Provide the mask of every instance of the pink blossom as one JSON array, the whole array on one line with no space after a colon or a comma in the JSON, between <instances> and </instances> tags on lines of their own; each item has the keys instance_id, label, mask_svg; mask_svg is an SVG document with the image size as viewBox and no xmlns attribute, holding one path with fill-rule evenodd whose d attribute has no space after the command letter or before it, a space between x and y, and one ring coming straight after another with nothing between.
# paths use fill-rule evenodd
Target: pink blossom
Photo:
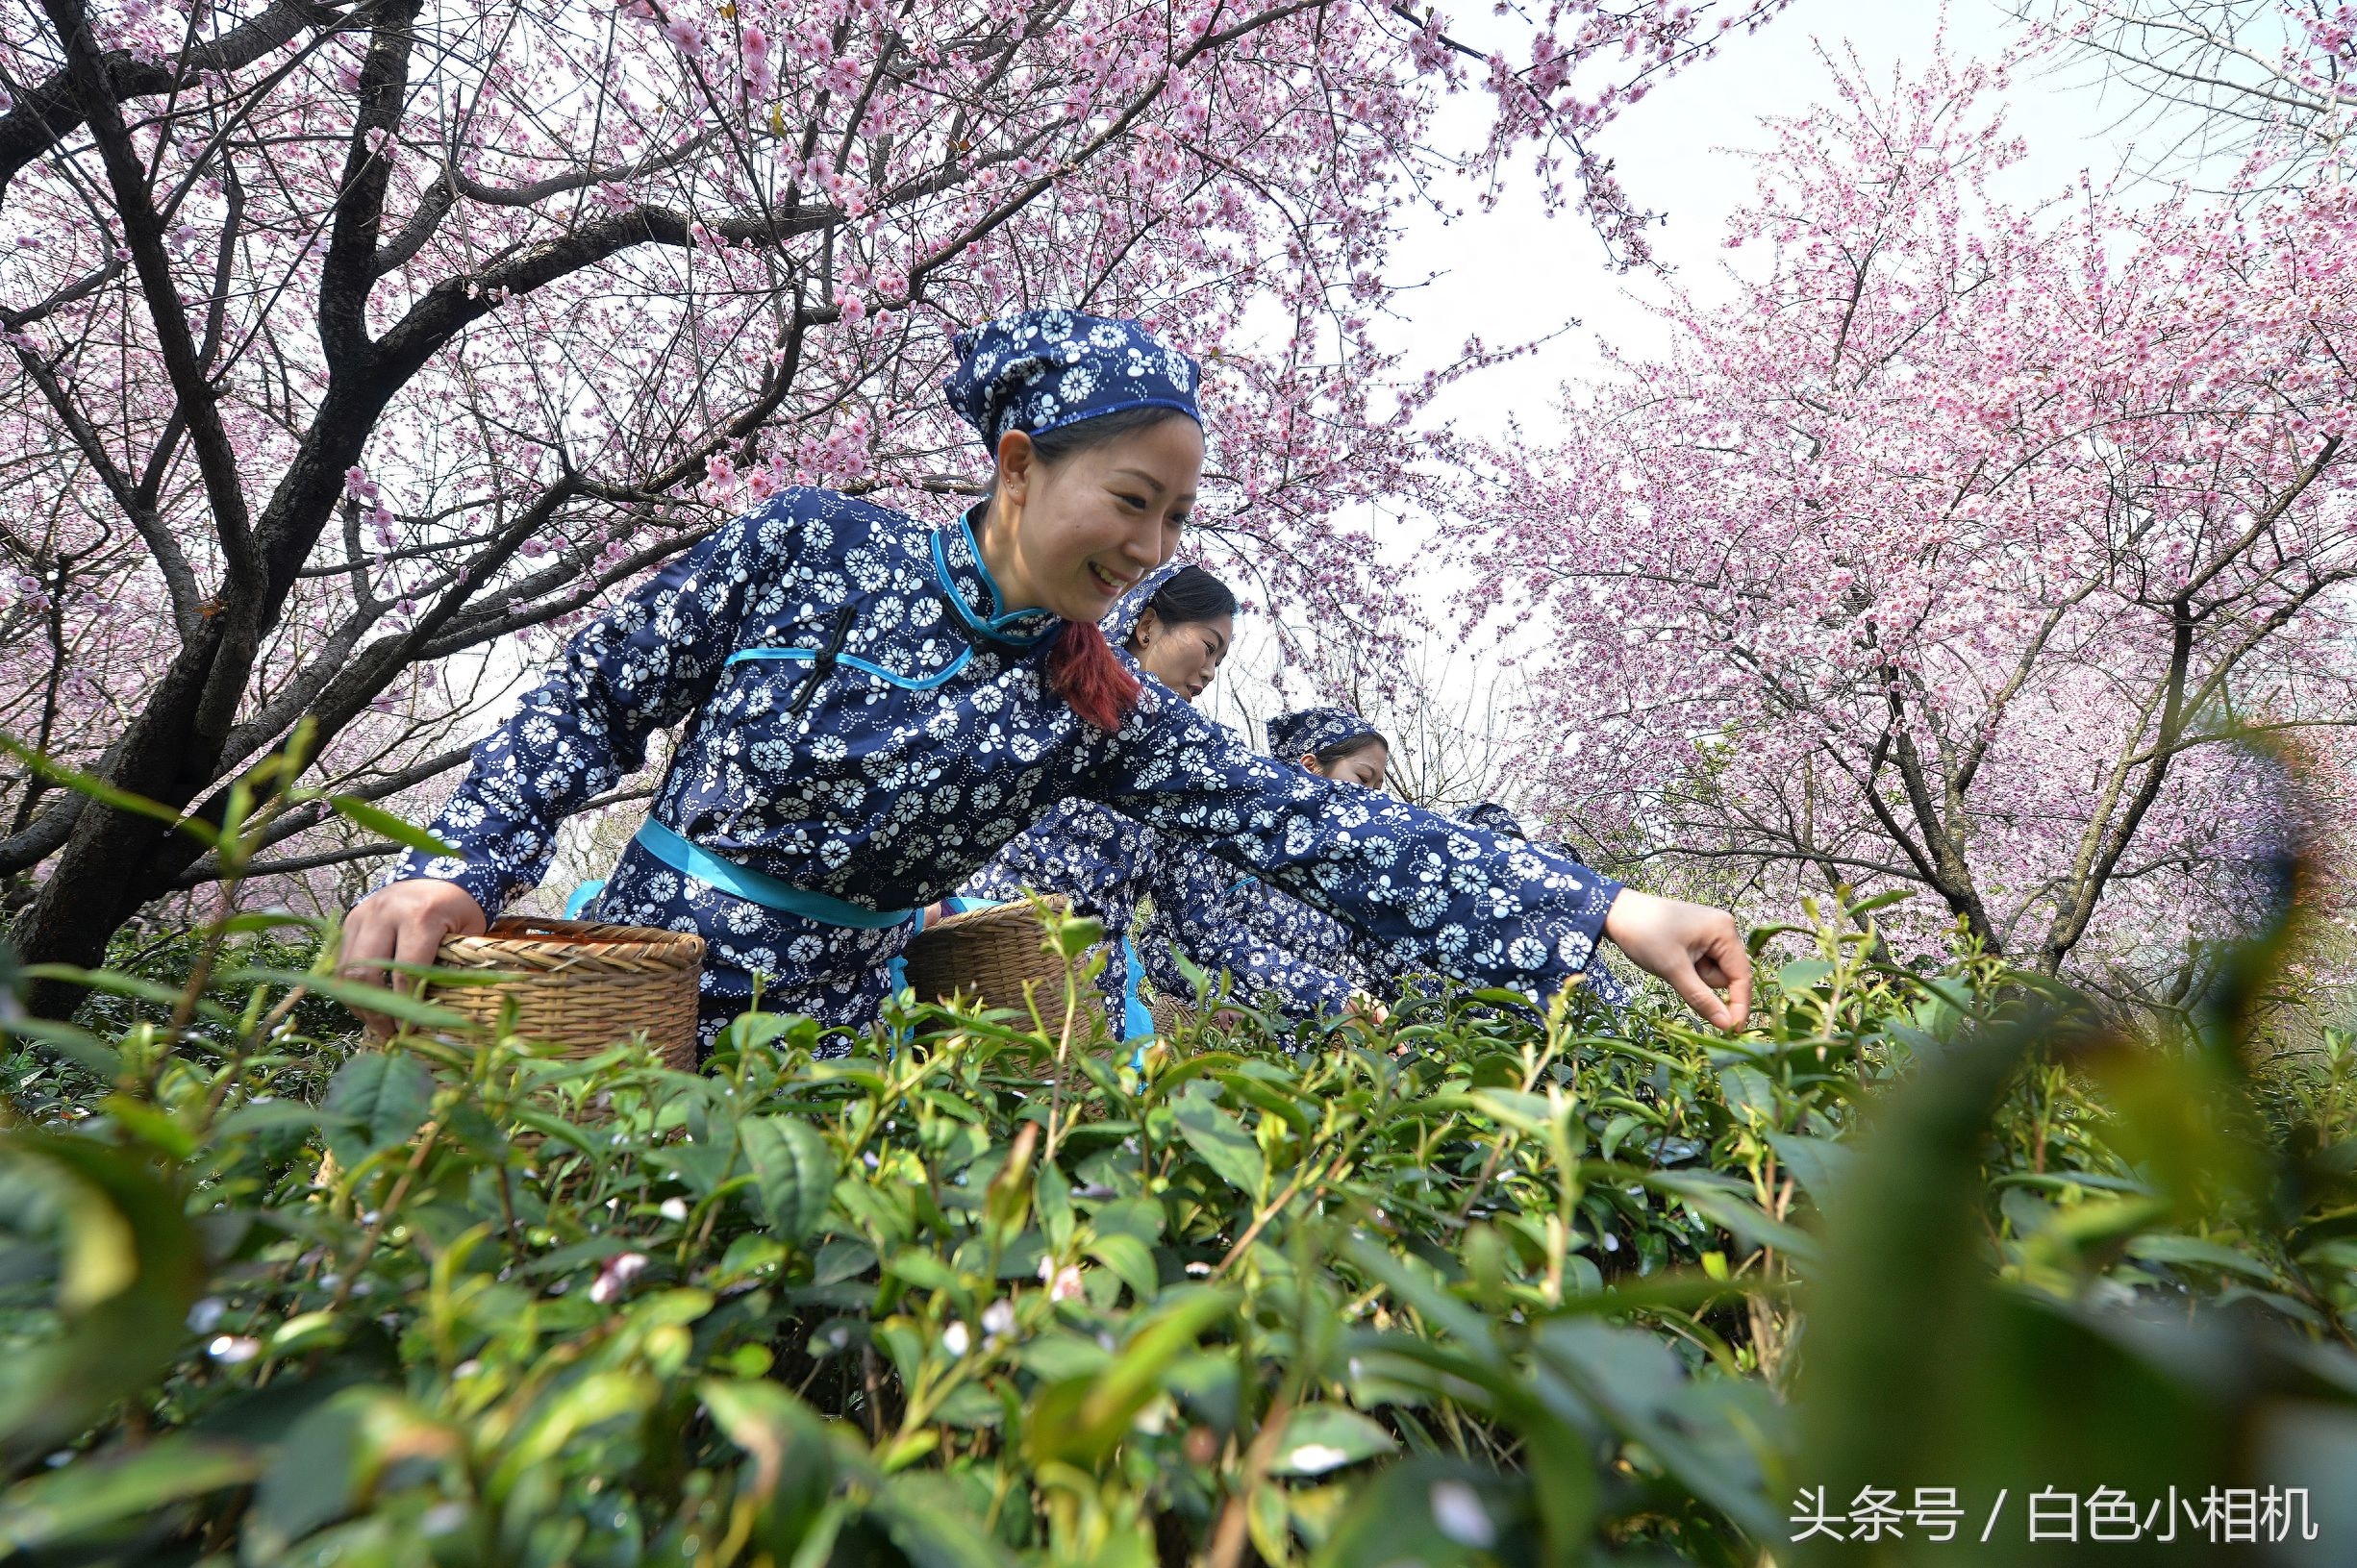
<instances>
[{"instance_id":1,"label":"pink blossom","mask_svg":"<svg viewBox=\"0 0 2357 1568\"><path fill-rule=\"evenodd\" d=\"M648 1264L647 1255L627 1251L609 1259L601 1267L589 1291L589 1300L600 1305L608 1305L618 1299Z\"/></svg>"}]
</instances>

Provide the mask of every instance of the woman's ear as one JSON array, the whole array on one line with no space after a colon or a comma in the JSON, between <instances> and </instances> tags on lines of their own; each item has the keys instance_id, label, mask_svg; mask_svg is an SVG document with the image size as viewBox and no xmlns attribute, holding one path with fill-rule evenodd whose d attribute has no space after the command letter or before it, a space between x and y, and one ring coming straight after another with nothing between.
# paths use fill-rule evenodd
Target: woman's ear
<instances>
[{"instance_id":1,"label":"woman's ear","mask_svg":"<svg viewBox=\"0 0 2357 1568\"><path fill-rule=\"evenodd\" d=\"M1323 777L1328 776L1323 768L1319 765L1316 754L1304 751L1297 759L1299 765L1306 770Z\"/></svg>"},{"instance_id":2,"label":"woman's ear","mask_svg":"<svg viewBox=\"0 0 2357 1568\"><path fill-rule=\"evenodd\" d=\"M1158 612L1150 607L1141 612L1131 631L1127 642L1134 652L1142 653L1161 635L1163 629Z\"/></svg>"},{"instance_id":3,"label":"woman's ear","mask_svg":"<svg viewBox=\"0 0 2357 1568\"><path fill-rule=\"evenodd\" d=\"M1011 430L1002 436L997 446L996 490L1014 506L1020 507L1027 501L1029 482L1036 472L1037 454L1028 435L1020 430Z\"/></svg>"}]
</instances>

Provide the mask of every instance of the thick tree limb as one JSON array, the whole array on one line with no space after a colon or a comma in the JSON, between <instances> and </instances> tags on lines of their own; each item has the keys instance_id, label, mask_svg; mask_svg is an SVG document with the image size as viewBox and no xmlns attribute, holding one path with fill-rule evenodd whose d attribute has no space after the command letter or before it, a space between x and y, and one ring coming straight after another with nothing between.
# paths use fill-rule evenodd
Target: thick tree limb
<instances>
[{"instance_id":1,"label":"thick tree limb","mask_svg":"<svg viewBox=\"0 0 2357 1568\"><path fill-rule=\"evenodd\" d=\"M97 62L108 95L117 103L172 92L188 87L205 73L233 71L285 46L305 29L339 25L349 0L278 0L248 20L176 62L144 62L123 50L107 51ZM26 89L7 114L0 116L0 199L17 171L61 143L84 123L86 109L68 69L58 71Z\"/></svg>"}]
</instances>

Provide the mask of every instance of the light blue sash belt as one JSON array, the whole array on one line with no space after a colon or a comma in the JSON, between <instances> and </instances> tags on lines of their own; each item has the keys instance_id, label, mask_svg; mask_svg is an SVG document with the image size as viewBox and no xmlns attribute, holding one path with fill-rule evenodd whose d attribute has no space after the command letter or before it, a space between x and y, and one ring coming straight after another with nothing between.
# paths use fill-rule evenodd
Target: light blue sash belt
<instances>
[{"instance_id":1,"label":"light blue sash belt","mask_svg":"<svg viewBox=\"0 0 2357 1568\"><path fill-rule=\"evenodd\" d=\"M664 824L649 818L636 835L638 843L659 860L747 902L823 924L861 929L885 929L918 919L919 909L873 910L797 886L705 851Z\"/></svg>"},{"instance_id":2,"label":"light blue sash belt","mask_svg":"<svg viewBox=\"0 0 2357 1568\"><path fill-rule=\"evenodd\" d=\"M923 930L923 909L872 910L793 885L706 851L650 816L635 835L638 843L658 860L748 902L823 924L862 929L883 929L912 922ZM1127 963L1121 1032L1125 1038L1140 1040L1153 1033L1154 1023L1138 991L1141 965L1134 946L1126 936L1121 939ZM567 917L578 915L604 887L601 882L581 884L567 904ZM887 964L894 991L906 988L905 959L896 956ZM991 906L990 900L954 898L944 901L949 913ZM1141 1043L1132 1064L1143 1054Z\"/></svg>"}]
</instances>

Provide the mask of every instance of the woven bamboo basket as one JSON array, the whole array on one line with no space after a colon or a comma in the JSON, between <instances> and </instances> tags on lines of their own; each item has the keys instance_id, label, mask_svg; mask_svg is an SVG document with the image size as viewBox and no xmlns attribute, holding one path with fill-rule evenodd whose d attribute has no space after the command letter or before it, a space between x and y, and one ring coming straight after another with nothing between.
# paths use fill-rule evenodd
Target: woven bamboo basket
<instances>
[{"instance_id":1,"label":"woven bamboo basket","mask_svg":"<svg viewBox=\"0 0 2357 1568\"><path fill-rule=\"evenodd\" d=\"M509 978L487 984L429 985L428 999L486 1026L496 1025L506 1002L515 1003L514 1033L564 1047L569 1057L590 1056L642 1031L670 1066L690 1072L695 1068L699 977L705 944L698 935L639 927L573 920L510 917L493 922L485 935L445 937L435 961L439 967L501 973Z\"/></svg>"},{"instance_id":2,"label":"woven bamboo basket","mask_svg":"<svg viewBox=\"0 0 2357 1568\"><path fill-rule=\"evenodd\" d=\"M1157 993L1150 1007L1156 1033L1165 1038L1172 1037L1182 1026L1194 1020L1195 1008L1167 995Z\"/></svg>"},{"instance_id":3,"label":"woven bamboo basket","mask_svg":"<svg viewBox=\"0 0 2357 1568\"><path fill-rule=\"evenodd\" d=\"M1046 950L1044 930L1029 905L1016 902L947 916L913 939L905 953L909 984L920 999L945 1001L954 995L978 996L983 1006L1029 1013L1024 990L1028 983L1043 1022L1052 1033L1061 1030L1065 981L1061 960ZM1103 1018L1102 1001L1092 984L1086 988L1081 1004ZM1066 900L1052 897L1048 902L1060 908L1069 908ZM1074 1020L1075 1030L1087 1027L1087 1017Z\"/></svg>"}]
</instances>

